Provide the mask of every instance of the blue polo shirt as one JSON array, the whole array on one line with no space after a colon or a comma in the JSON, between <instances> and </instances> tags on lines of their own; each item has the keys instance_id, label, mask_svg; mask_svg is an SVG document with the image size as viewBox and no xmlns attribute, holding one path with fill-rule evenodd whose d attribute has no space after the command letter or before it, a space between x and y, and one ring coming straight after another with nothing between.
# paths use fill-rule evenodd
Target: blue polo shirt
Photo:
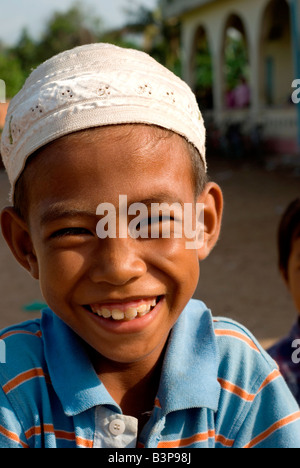
<instances>
[{"instance_id":1,"label":"blue polo shirt","mask_svg":"<svg viewBox=\"0 0 300 468\"><path fill-rule=\"evenodd\" d=\"M147 422L138 437L137 420L129 415L124 415L96 375L80 338L49 309L44 310L40 319L26 322L3 330L0 337L5 343L6 363L0 364L0 447L65 448L127 447L166 448L243 447L300 448L300 414L296 403L272 359L268 356L247 330L231 320L212 317L210 312L202 302L191 300L182 313L170 334L166 351L157 395Z\"/></svg>"}]
</instances>

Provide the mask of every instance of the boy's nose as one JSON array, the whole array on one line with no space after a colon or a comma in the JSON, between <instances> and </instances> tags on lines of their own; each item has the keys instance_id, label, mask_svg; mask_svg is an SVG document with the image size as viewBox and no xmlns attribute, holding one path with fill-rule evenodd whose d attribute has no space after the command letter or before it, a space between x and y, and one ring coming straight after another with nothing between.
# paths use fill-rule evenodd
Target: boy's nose
<instances>
[{"instance_id":1,"label":"boy's nose","mask_svg":"<svg viewBox=\"0 0 300 468\"><path fill-rule=\"evenodd\" d=\"M100 250L99 254L95 255L95 261L90 270L90 279L94 282L105 282L116 285L123 285L133 279L141 277L147 270L146 264L140 256L135 248L133 248L133 243L132 239L106 239L104 244Z\"/></svg>"}]
</instances>

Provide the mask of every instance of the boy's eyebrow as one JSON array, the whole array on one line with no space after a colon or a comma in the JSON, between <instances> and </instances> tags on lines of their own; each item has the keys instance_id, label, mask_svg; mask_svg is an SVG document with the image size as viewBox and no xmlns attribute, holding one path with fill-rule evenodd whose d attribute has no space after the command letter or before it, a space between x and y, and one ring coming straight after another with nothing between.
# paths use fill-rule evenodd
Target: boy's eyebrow
<instances>
[{"instance_id":1,"label":"boy's eyebrow","mask_svg":"<svg viewBox=\"0 0 300 468\"><path fill-rule=\"evenodd\" d=\"M157 189L157 191L153 191L149 196L145 196L145 198L137 200L140 203L142 203L149 206L152 203L167 203L171 205L171 204L178 203L183 206L185 202L182 200L176 190L170 190L167 188L163 189ZM128 205L130 205L130 201L128 201Z\"/></svg>"},{"instance_id":2,"label":"boy's eyebrow","mask_svg":"<svg viewBox=\"0 0 300 468\"><path fill-rule=\"evenodd\" d=\"M61 207L55 206L50 208L41 215L41 219L40 222L41 226L45 225L51 222L64 218L87 217L91 217L95 218L96 216L96 211L91 211L79 209L72 209Z\"/></svg>"},{"instance_id":3,"label":"boy's eyebrow","mask_svg":"<svg viewBox=\"0 0 300 468\"><path fill-rule=\"evenodd\" d=\"M51 222L64 218L71 218L88 217L93 218L97 217L96 208L94 211L77 208L69 208L62 206L58 205L54 205L47 209L41 216L40 224L43 226ZM140 200L137 202L149 206L153 203L159 204L166 203L170 205L178 203L182 206L184 205L184 202L176 197L168 193L162 192L163 193L158 193L151 197ZM128 202L128 207L132 204Z\"/></svg>"},{"instance_id":4,"label":"boy's eyebrow","mask_svg":"<svg viewBox=\"0 0 300 468\"><path fill-rule=\"evenodd\" d=\"M168 195L168 194L163 193L161 194L156 194L155 196L144 199L138 202L148 206L152 204L159 204L166 203L170 205L177 203L178 203L183 206L184 202L176 197Z\"/></svg>"}]
</instances>

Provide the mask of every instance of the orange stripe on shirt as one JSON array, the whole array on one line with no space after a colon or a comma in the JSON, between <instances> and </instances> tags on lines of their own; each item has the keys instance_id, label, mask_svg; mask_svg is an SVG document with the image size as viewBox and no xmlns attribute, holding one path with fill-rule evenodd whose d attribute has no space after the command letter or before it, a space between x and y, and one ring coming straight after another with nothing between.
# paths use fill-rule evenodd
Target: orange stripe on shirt
<instances>
[{"instance_id":1,"label":"orange stripe on shirt","mask_svg":"<svg viewBox=\"0 0 300 468\"><path fill-rule=\"evenodd\" d=\"M258 391L259 392L264 388L270 383L275 380L279 377L281 377L281 373L276 369L274 369L265 380L260 387Z\"/></svg>"},{"instance_id":2,"label":"orange stripe on shirt","mask_svg":"<svg viewBox=\"0 0 300 468\"><path fill-rule=\"evenodd\" d=\"M154 406L160 408L161 408L161 405L159 399L156 397L155 399Z\"/></svg>"},{"instance_id":3,"label":"orange stripe on shirt","mask_svg":"<svg viewBox=\"0 0 300 468\"><path fill-rule=\"evenodd\" d=\"M69 441L76 441L76 446L79 446L87 448L92 448L93 446L93 440L85 439L81 437L77 436L76 436L74 432L70 432L63 430L54 430L55 436L57 439L61 439Z\"/></svg>"},{"instance_id":4,"label":"orange stripe on shirt","mask_svg":"<svg viewBox=\"0 0 300 468\"><path fill-rule=\"evenodd\" d=\"M277 430L299 419L300 419L300 411L297 412L293 414L282 419L273 424L272 426L253 439L250 443L245 446L244 448L253 448L253 447L269 437L269 436Z\"/></svg>"},{"instance_id":5,"label":"orange stripe on shirt","mask_svg":"<svg viewBox=\"0 0 300 468\"><path fill-rule=\"evenodd\" d=\"M260 351L253 341L248 337L243 334L236 331L223 329L215 329L215 334L218 336L228 336L240 339L241 340L248 344L251 348L260 353Z\"/></svg>"},{"instance_id":6,"label":"orange stripe on shirt","mask_svg":"<svg viewBox=\"0 0 300 468\"><path fill-rule=\"evenodd\" d=\"M87 448L93 448L93 441L88 439L84 439L80 437L76 437L76 446L79 446Z\"/></svg>"},{"instance_id":7,"label":"orange stripe on shirt","mask_svg":"<svg viewBox=\"0 0 300 468\"><path fill-rule=\"evenodd\" d=\"M234 443L234 440L228 439L226 438L222 435L216 435L215 437L215 441L218 443L222 444L224 446L228 447L232 447Z\"/></svg>"},{"instance_id":8,"label":"orange stripe on shirt","mask_svg":"<svg viewBox=\"0 0 300 468\"><path fill-rule=\"evenodd\" d=\"M232 393L238 396L244 400L250 402L254 400L256 395L254 394L250 394L240 387L226 380L219 378L218 379L218 380L220 384L223 389Z\"/></svg>"},{"instance_id":9,"label":"orange stripe on shirt","mask_svg":"<svg viewBox=\"0 0 300 468\"><path fill-rule=\"evenodd\" d=\"M76 441L76 446L79 446L87 448L92 448L93 446L93 442L92 440L81 438L83 437L76 436L74 432L69 432L69 431L53 429L53 425L48 425L52 427L52 431L48 431L50 432L54 432L55 436L57 439L61 439L69 441Z\"/></svg>"},{"instance_id":10,"label":"orange stripe on shirt","mask_svg":"<svg viewBox=\"0 0 300 468\"><path fill-rule=\"evenodd\" d=\"M76 441L76 445L88 448L93 448L93 441L79 437L76 437L75 433L63 430L55 430L52 424L44 424L43 428L43 432L49 434L53 433L56 439L61 439L69 441ZM37 436L41 435L42 431L41 426L35 426L25 431L25 435L27 439L31 438L33 436Z\"/></svg>"},{"instance_id":11,"label":"orange stripe on shirt","mask_svg":"<svg viewBox=\"0 0 300 468\"><path fill-rule=\"evenodd\" d=\"M215 430L211 430L204 433L199 433L187 438L177 440L173 441L165 441L161 442L158 444L158 448L175 448L186 447L193 444L193 443L206 441L210 438L214 438L215 436Z\"/></svg>"},{"instance_id":12,"label":"orange stripe on shirt","mask_svg":"<svg viewBox=\"0 0 300 468\"><path fill-rule=\"evenodd\" d=\"M34 426L25 431L25 435L27 440L34 436L42 435L41 434L41 427L39 426Z\"/></svg>"},{"instance_id":13,"label":"orange stripe on shirt","mask_svg":"<svg viewBox=\"0 0 300 468\"><path fill-rule=\"evenodd\" d=\"M38 436L42 434L42 430L41 426L34 426L30 428L25 432L25 435L28 440L29 439L34 436ZM54 428L52 424L44 424L43 427L43 433L53 433L54 435Z\"/></svg>"},{"instance_id":14,"label":"orange stripe on shirt","mask_svg":"<svg viewBox=\"0 0 300 468\"><path fill-rule=\"evenodd\" d=\"M34 378L39 377L44 377L47 381L48 377L44 373L42 368L33 368L18 375L14 378L9 381L3 386L3 390L6 394L8 393L20 385Z\"/></svg>"},{"instance_id":15,"label":"orange stripe on shirt","mask_svg":"<svg viewBox=\"0 0 300 468\"><path fill-rule=\"evenodd\" d=\"M2 340L8 337L18 334L23 334L35 336L40 337L42 336L42 332L39 330L36 332L35 333L23 330L14 330L16 331L11 331L3 334L3 335L0 336L0 340L1 338Z\"/></svg>"},{"instance_id":16,"label":"orange stripe on shirt","mask_svg":"<svg viewBox=\"0 0 300 468\"><path fill-rule=\"evenodd\" d=\"M13 441L20 444L24 448L29 448L29 446L21 440L17 434L8 430L2 426L0 426L0 434L4 435L4 436L12 441Z\"/></svg>"}]
</instances>

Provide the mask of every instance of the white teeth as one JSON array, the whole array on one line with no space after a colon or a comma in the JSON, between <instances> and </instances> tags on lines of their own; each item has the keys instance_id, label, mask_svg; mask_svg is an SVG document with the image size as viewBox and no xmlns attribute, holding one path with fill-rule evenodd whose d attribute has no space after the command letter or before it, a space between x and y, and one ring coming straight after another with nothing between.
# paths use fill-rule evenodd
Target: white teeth
<instances>
[{"instance_id":1,"label":"white teeth","mask_svg":"<svg viewBox=\"0 0 300 468\"><path fill-rule=\"evenodd\" d=\"M135 318L136 317L138 313L137 314L137 309L135 308L128 308L127 310L126 308L125 315L126 319L131 320Z\"/></svg>"},{"instance_id":2,"label":"white teeth","mask_svg":"<svg viewBox=\"0 0 300 468\"><path fill-rule=\"evenodd\" d=\"M109 309L103 308L101 310L100 308L101 315L105 318L110 318L112 315L111 311Z\"/></svg>"},{"instance_id":3,"label":"white teeth","mask_svg":"<svg viewBox=\"0 0 300 468\"><path fill-rule=\"evenodd\" d=\"M140 317L145 315L149 312L151 307L150 305L143 304L141 305L137 308L138 315L140 316Z\"/></svg>"},{"instance_id":4,"label":"white teeth","mask_svg":"<svg viewBox=\"0 0 300 468\"><path fill-rule=\"evenodd\" d=\"M142 304L137 307L129 307L124 311L117 308L112 310L104 307L100 307L96 305L92 306L91 308L94 313L101 317L101 316L108 319L111 318L114 320L119 321L124 320L124 319L129 321L134 319L137 317L142 317L150 312L151 308L155 307L157 302L155 298L148 304Z\"/></svg>"},{"instance_id":5,"label":"white teeth","mask_svg":"<svg viewBox=\"0 0 300 468\"><path fill-rule=\"evenodd\" d=\"M124 312L120 311L122 310L117 309L113 309L112 312L112 318L115 320L124 320Z\"/></svg>"}]
</instances>

